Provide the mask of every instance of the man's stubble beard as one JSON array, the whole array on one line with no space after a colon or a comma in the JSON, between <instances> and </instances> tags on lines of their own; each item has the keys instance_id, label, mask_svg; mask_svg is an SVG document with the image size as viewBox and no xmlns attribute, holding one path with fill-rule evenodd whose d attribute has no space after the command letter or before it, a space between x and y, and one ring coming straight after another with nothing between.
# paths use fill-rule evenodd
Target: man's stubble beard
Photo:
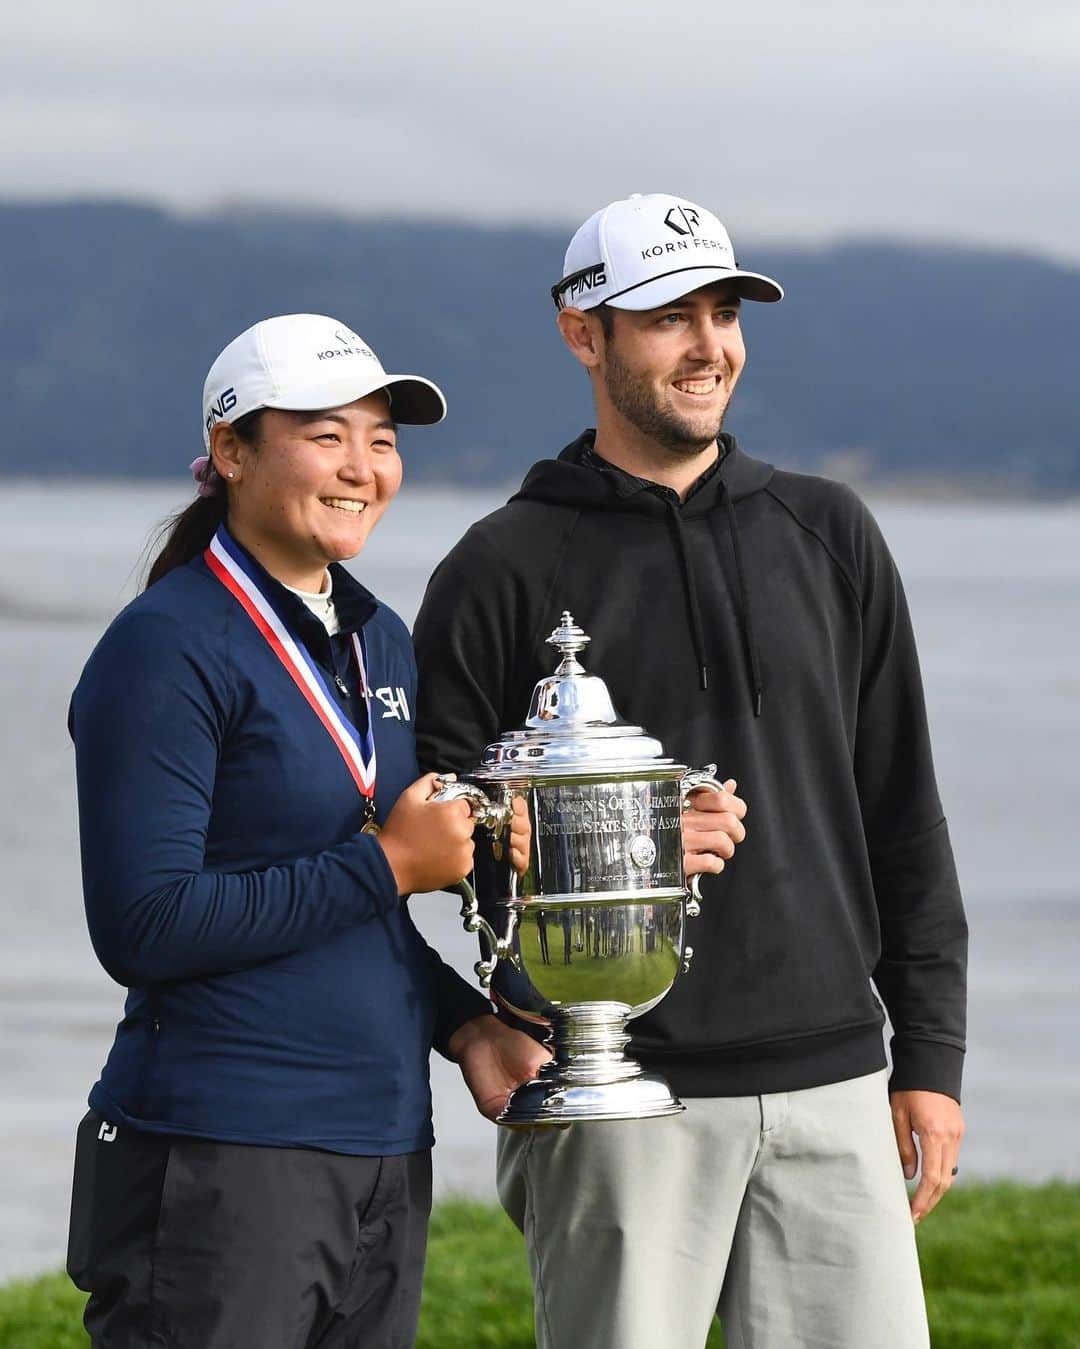
<instances>
[{"instance_id":1,"label":"man's stubble beard","mask_svg":"<svg viewBox=\"0 0 1080 1349\"><path fill-rule=\"evenodd\" d=\"M672 410L659 406L651 388L624 363L609 342L606 353L607 357L602 375L608 396L615 409L641 433L675 458L692 459L714 444L721 431L727 408L725 404L711 429L703 431L692 426Z\"/></svg>"}]
</instances>

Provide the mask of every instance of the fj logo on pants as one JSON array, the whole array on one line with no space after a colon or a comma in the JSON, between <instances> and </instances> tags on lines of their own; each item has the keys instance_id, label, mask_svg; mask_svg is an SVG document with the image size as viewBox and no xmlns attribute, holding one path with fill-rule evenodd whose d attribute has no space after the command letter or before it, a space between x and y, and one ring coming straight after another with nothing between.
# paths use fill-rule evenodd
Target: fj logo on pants
<instances>
[{"instance_id":1,"label":"fj logo on pants","mask_svg":"<svg viewBox=\"0 0 1080 1349\"><path fill-rule=\"evenodd\" d=\"M98 1136L99 1141L110 1143L116 1139L117 1135L117 1126L108 1122L103 1120L99 1129Z\"/></svg>"}]
</instances>

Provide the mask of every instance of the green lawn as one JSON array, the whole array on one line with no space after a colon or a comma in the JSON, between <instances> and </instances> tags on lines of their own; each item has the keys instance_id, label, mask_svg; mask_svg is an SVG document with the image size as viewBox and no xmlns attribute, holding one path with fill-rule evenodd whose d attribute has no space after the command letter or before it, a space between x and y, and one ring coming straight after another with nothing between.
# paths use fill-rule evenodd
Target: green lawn
<instances>
[{"instance_id":1,"label":"green lawn","mask_svg":"<svg viewBox=\"0 0 1080 1349\"><path fill-rule=\"evenodd\" d=\"M993 1186L966 1185L957 1188L918 1230L935 1349L1080 1349L1080 1185L1055 1184L1034 1188L1001 1183ZM450 1202L440 1205L433 1216L419 1349L533 1349L530 1288L521 1239L500 1211L472 1203ZM58 1274L0 1289L0 1346L4 1349L87 1349L88 1342L79 1325L82 1297ZM709 1349L723 1346L718 1326L708 1340Z\"/></svg>"}]
</instances>

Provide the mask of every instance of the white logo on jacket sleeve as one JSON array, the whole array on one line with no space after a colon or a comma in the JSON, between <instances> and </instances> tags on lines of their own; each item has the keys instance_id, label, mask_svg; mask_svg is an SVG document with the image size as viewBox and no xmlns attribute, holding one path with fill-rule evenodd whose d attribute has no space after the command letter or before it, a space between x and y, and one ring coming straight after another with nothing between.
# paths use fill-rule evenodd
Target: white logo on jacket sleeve
<instances>
[{"instance_id":1,"label":"white logo on jacket sleeve","mask_svg":"<svg viewBox=\"0 0 1080 1349\"><path fill-rule=\"evenodd\" d=\"M405 690L400 686L393 687L385 686L374 690L375 696L383 705L385 709L382 714L383 719L392 718L407 721L411 720L409 707Z\"/></svg>"}]
</instances>

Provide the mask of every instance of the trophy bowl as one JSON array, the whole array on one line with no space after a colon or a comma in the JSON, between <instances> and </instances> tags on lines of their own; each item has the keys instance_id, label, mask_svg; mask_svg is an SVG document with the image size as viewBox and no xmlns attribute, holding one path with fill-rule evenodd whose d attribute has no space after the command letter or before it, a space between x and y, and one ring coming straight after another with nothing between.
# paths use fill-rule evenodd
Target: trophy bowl
<instances>
[{"instance_id":1,"label":"trophy bowl","mask_svg":"<svg viewBox=\"0 0 1080 1349\"><path fill-rule=\"evenodd\" d=\"M685 943L685 918L699 912L696 878L688 890L684 876L681 821L690 793L700 788L722 791L713 764L694 771L665 757L659 742L617 718L604 680L587 672L576 658L590 640L566 611L548 640L563 656L555 672L536 685L525 725L486 748L479 767L443 784L438 799L466 798L478 825L474 873L462 883L464 927L480 935L482 958L475 967L481 983L514 1016L549 1027L553 1059L513 1094L498 1123L533 1126L577 1121L659 1117L684 1109L660 1074L646 1072L626 1051L629 1020L654 1007L688 969L693 949ZM511 817L522 818L528 840L528 860L515 866L508 844Z\"/></svg>"}]
</instances>

